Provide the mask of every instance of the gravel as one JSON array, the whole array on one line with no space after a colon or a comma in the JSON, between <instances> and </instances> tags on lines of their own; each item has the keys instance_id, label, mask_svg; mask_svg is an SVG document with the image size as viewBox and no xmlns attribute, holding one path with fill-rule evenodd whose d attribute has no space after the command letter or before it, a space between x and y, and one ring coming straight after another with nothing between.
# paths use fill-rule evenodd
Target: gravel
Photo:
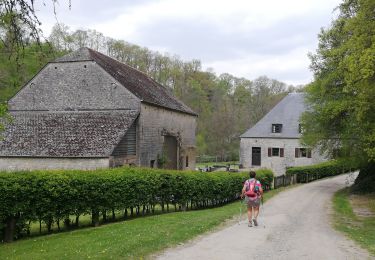
<instances>
[{"instance_id":1,"label":"gravel","mask_svg":"<svg viewBox=\"0 0 375 260\"><path fill-rule=\"evenodd\" d=\"M221 230L204 235L199 238L164 252L155 258L160 259L236 259L374 259L365 251L341 234L333 230L330 224L331 218L331 199L335 191L344 187L354 179L347 174L335 177L317 181L297 187L281 193L270 200L261 208L261 212L258 218L259 227L248 227L244 214L239 224L233 224Z\"/></svg>"}]
</instances>

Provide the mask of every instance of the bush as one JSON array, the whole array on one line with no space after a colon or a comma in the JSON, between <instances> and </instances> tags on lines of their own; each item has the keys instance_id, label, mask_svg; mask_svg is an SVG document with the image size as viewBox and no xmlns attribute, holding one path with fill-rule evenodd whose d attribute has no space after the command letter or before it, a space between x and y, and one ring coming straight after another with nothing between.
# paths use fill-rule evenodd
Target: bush
<instances>
[{"instance_id":1,"label":"bush","mask_svg":"<svg viewBox=\"0 0 375 260\"><path fill-rule=\"evenodd\" d=\"M318 164L305 166L295 167L291 167L286 170L286 175L297 175L297 183L304 183L319 179L326 177L338 175L344 173L351 172L351 167L347 164L341 161L330 161Z\"/></svg>"},{"instance_id":2,"label":"bush","mask_svg":"<svg viewBox=\"0 0 375 260\"><path fill-rule=\"evenodd\" d=\"M91 214L93 225L98 225L100 214L106 220L108 212L123 211L126 218L128 213L140 215L154 212L155 205L161 205L162 211L168 210L170 205L174 205L176 209L200 208L219 205L235 200L239 197L243 183L249 176L245 173L229 173L225 172L211 173L205 173L189 171L170 171L159 169L133 168L120 168L91 171L43 171L0 173L0 232L5 241L11 241L14 237L18 238L28 232L28 222L35 221L46 224L48 231L51 231L52 224L56 223L59 229L62 221L69 225L69 216L76 216L76 225L80 215ZM270 187L274 176L270 170L259 170L257 176L265 187ZM17 230L9 231L12 225L12 221L17 223Z\"/></svg>"}]
</instances>

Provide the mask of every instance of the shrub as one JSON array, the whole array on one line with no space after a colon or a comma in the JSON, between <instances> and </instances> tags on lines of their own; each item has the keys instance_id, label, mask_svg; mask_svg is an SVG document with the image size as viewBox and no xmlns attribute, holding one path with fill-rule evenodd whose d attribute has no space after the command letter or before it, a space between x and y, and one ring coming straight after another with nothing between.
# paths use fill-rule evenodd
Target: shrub
<instances>
[{"instance_id":1,"label":"shrub","mask_svg":"<svg viewBox=\"0 0 375 260\"><path fill-rule=\"evenodd\" d=\"M296 167L291 167L286 170L286 175L297 175L297 183L304 183L319 179L326 177L338 175L343 173L350 172L351 170L350 166L343 162L334 160L334 161L323 162L323 163L312 165Z\"/></svg>"},{"instance_id":2,"label":"shrub","mask_svg":"<svg viewBox=\"0 0 375 260\"><path fill-rule=\"evenodd\" d=\"M249 176L245 173L229 173L225 172L211 173L206 173L187 171L171 171L160 169L134 168L120 168L91 171L43 171L0 173L0 232L5 241L10 241L14 238L13 233L9 231L12 225L12 221L17 223L16 238L27 233L28 223L34 221L46 224L48 231L51 231L52 224L56 223L59 230L61 221L69 225L69 216L76 216L76 225L78 222L79 216L83 214L91 214L93 224L98 226L100 214L106 220L108 212L123 211L126 218L129 210L131 214L143 215L154 211L156 204L161 205L162 210L169 209L169 205L174 205L176 209L200 208L219 205L235 200L239 197L243 183ZM270 187L274 176L270 170L259 170L257 176L265 187Z\"/></svg>"}]
</instances>

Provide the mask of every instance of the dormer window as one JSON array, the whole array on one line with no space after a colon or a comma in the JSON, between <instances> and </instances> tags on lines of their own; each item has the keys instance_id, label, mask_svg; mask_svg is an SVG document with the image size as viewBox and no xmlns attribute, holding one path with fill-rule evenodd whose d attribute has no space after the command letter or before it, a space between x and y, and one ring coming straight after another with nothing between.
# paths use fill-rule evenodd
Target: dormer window
<instances>
[{"instance_id":1,"label":"dormer window","mask_svg":"<svg viewBox=\"0 0 375 260\"><path fill-rule=\"evenodd\" d=\"M281 133L282 131L282 124L272 124L272 133Z\"/></svg>"}]
</instances>

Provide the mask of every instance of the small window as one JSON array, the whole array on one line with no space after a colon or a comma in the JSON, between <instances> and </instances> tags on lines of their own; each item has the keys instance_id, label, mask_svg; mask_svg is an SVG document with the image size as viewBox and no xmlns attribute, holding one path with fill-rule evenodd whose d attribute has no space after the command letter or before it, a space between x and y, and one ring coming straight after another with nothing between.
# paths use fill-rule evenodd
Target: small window
<instances>
[{"instance_id":1,"label":"small window","mask_svg":"<svg viewBox=\"0 0 375 260\"><path fill-rule=\"evenodd\" d=\"M282 124L272 124L272 133L281 133L282 131Z\"/></svg>"},{"instance_id":2,"label":"small window","mask_svg":"<svg viewBox=\"0 0 375 260\"><path fill-rule=\"evenodd\" d=\"M85 66L84 64L84 68L87 68L86 64Z\"/></svg>"},{"instance_id":3,"label":"small window","mask_svg":"<svg viewBox=\"0 0 375 260\"><path fill-rule=\"evenodd\" d=\"M57 69L57 67L54 68Z\"/></svg>"},{"instance_id":4,"label":"small window","mask_svg":"<svg viewBox=\"0 0 375 260\"><path fill-rule=\"evenodd\" d=\"M190 157L186 156L186 165L185 163L187 169L188 166L189 168L189 158Z\"/></svg>"},{"instance_id":5,"label":"small window","mask_svg":"<svg viewBox=\"0 0 375 260\"><path fill-rule=\"evenodd\" d=\"M284 157L284 148L279 148L271 147L273 148L268 148L268 156L271 157Z\"/></svg>"},{"instance_id":6,"label":"small window","mask_svg":"<svg viewBox=\"0 0 375 260\"><path fill-rule=\"evenodd\" d=\"M311 149L307 148L295 148L295 157L298 158L311 158Z\"/></svg>"}]
</instances>

